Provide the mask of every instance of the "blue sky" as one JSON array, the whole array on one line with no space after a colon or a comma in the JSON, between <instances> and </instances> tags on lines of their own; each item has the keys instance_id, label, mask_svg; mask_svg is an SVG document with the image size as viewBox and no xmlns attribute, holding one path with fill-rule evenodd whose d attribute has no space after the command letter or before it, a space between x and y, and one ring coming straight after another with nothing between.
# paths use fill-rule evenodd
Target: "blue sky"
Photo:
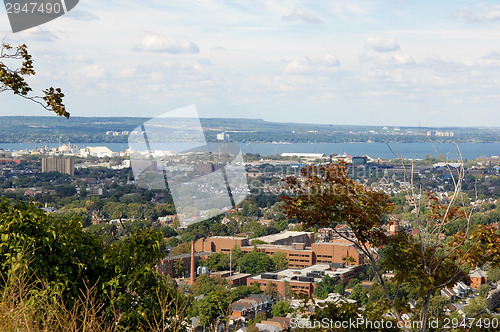
<instances>
[{"instance_id":1,"label":"blue sky","mask_svg":"<svg viewBox=\"0 0 500 332\"><path fill-rule=\"evenodd\" d=\"M119 1L81 0L77 7L65 16L36 28L12 35L5 9L0 9L0 35L12 44L27 43L34 57L37 76L30 81L38 90L49 85L61 86L66 93L68 110L75 116L153 116L194 103L203 117L261 118L270 121L342 124L429 126L500 126L500 4L494 1L427 1L391 0L367 1L355 0L275 1L271 0ZM3 93L0 97L0 115L48 115L33 104Z\"/></svg>"}]
</instances>

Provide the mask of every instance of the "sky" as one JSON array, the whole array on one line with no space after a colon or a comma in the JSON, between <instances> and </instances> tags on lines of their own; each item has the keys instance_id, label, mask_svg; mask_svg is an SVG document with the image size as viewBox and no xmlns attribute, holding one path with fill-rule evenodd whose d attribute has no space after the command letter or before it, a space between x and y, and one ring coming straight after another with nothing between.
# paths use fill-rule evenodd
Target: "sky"
<instances>
[{"instance_id":1,"label":"sky","mask_svg":"<svg viewBox=\"0 0 500 332\"><path fill-rule=\"evenodd\" d=\"M12 34L5 8L0 7L0 38L11 44L26 43L34 58L37 75L29 80L36 92L51 85L61 87L66 95L65 103L72 116L129 116L152 117L194 103L202 117L258 118L268 121L331 124L412 126L500 126L500 5L497 1L425 0L287 0L207 0L173 1L166 0L116 1L80 0L79 4L64 16L35 28ZM0 96L0 115L51 115L38 106L4 92Z\"/></svg>"}]
</instances>

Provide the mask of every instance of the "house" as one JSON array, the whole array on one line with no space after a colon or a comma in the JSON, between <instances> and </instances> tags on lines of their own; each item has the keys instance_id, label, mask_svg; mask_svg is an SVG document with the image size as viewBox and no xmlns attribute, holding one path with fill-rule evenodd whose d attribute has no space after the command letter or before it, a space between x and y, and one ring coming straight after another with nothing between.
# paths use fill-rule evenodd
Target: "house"
<instances>
[{"instance_id":1,"label":"house","mask_svg":"<svg viewBox=\"0 0 500 332\"><path fill-rule=\"evenodd\" d=\"M488 278L487 277L486 272L484 271L480 268L476 268L475 270L471 271L468 275L470 280L470 284L473 289L477 289L478 288L483 284L487 283Z\"/></svg>"},{"instance_id":2,"label":"house","mask_svg":"<svg viewBox=\"0 0 500 332\"><path fill-rule=\"evenodd\" d=\"M277 328L279 332L285 331L289 331L291 322L291 319L287 317L278 317L276 316L271 319L266 320L261 322L261 324L266 325L266 326L271 325ZM257 327L260 329L259 325Z\"/></svg>"},{"instance_id":3,"label":"house","mask_svg":"<svg viewBox=\"0 0 500 332\"><path fill-rule=\"evenodd\" d=\"M231 320L234 322L241 320L245 321L245 320L254 318L259 312L268 312L273 308L274 302L271 296L268 295L252 294L245 298L239 300L232 303L232 311Z\"/></svg>"},{"instance_id":4,"label":"house","mask_svg":"<svg viewBox=\"0 0 500 332\"><path fill-rule=\"evenodd\" d=\"M443 288L441 291L441 295L451 300L451 301L456 299L457 298L463 298L470 292L471 288L464 283L460 281L454 285L450 289L450 287Z\"/></svg>"}]
</instances>

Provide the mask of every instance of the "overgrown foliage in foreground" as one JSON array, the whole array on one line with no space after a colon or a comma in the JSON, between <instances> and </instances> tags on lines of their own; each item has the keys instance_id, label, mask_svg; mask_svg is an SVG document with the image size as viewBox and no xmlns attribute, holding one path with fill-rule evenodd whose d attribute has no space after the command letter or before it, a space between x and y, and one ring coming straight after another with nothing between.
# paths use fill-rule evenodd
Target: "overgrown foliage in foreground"
<instances>
[{"instance_id":1,"label":"overgrown foliage in foreground","mask_svg":"<svg viewBox=\"0 0 500 332\"><path fill-rule=\"evenodd\" d=\"M170 280L159 276L155 270L155 262L163 256L161 232L153 230L135 230L120 240L108 245L97 235L84 232L80 221L46 214L34 205L4 200L0 204L0 325L1 331L109 331L113 330L180 331L185 327L184 312L188 304L187 299L179 293L175 284Z\"/></svg>"}]
</instances>

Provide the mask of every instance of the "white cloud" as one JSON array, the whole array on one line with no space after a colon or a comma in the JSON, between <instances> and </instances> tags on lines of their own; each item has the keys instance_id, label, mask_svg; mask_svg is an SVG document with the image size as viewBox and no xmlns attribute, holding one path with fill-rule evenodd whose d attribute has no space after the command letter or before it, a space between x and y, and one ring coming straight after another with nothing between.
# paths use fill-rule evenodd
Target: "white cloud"
<instances>
[{"instance_id":1,"label":"white cloud","mask_svg":"<svg viewBox=\"0 0 500 332\"><path fill-rule=\"evenodd\" d=\"M410 55L406 54L399 54L401 53L391 54L383 53L383 54L372 52L363 52L358 57L361 62L373 62L377 64L384 65L408 65L415 64L415 60Z\"/></svg>"},{"instance_id":2,"label":"white cloud","mask_svg":"<svg viewBox=\"0 0 500 332\"><path fill-rule=\"evenodd\" d=\"M134 50L139 51L150 52L154 52L176 54L180 54L199 53L199 48L196 44L189 40L185 39L176 39L172 37L159 35L150 35L145 37L142 41L140 45L134 47Z\"/></svg>"},{"instance_id":3,"label":"white cloud","mask_svg":"<svg viewBox=\"0 0 500 332\"><path fill-rule=\"evenodd\" d=\"M292 22L293 21L301 21L309 23L313 23L316 24L321 23L321 20L316 16L310 12L307 11L301 8L296 8L288 15L282 16L282 19L286 21Z\"/></svg>"},{"instance_id":4,"label":"white cloud","mask_svg":"<svg viewBox=\"0 0 500 332\"><path fill-rule=\"evenodd\" d=\"M478 11L473 11L465 7L461 8L455 15L456 16L465 19L466 21L478 23L483 22L489 22L496 21L500 20L500 5L494 5L488 6L484 4L479 4L475 6L480 10Z\"/></svg>"},{"instance_id":5,"label":"white cloud","mask_svg":"<svg viewBox=\"0 0 500 332\"><path fill-rule=\"evenodd\" d=\"M284 72L287 74L305 75L314 74L322 74L334 71L338 67L341 65L339 59L328 54L322 58L318 58L312 59L306 56L304 59L291 61L286 67Z\"/></svg>"},{"instance_id":6,"label":"white cloud","mask_svg":"<svg viewBox=\"0 0 500 332\"><path fill-rule=\"evenodd\" d=\"M109 75L105 69L96 64L88 66L78 69L75 73L76 76L79 77L86 79L102 79L108 77Z\"/></svg>"},{"instance_id":7,"label":"white cloud","mask_svg":"<svg viewBox=\"0 0 500 332\"><path fill-rule=\"evenodd\" d=\"M496 60L500 60L500 51L492 50L492 51L483 56L484 59Z\"/></svg>"},{"instance_id":8,"label":"white cloud","mask_svg":"<svg viewBox=\"0 0 500 332\"><path fill-rule=\"evenodd\" d=\"M83 21L88 21L99 20L98 16L88 11L78 9L74 8L63 16L64 18L68 18Z\"/></svg>"},{"instance_id":9,"label":"white cloud","mask_svg":"<svg viewBox=\"0 0 500 332\"><path fill-rule=\"evenodd\" d=\"M75 61L83 63L90 64L94 63L94 60L91 58L87 56L80 54L79 54L74 57L74 59Z\"/></svg>"},{"instance_id":10,"label":"white cloud","mask_svg":"<svg viewBox=\"0 0 500 332\"><path fill-rule=\"evenodd\" d=\"M34 28L36 29L31 29L23 31L17 34L22 38L19 39L24 40L36 41L45 42L52 42L58 39L58 37L53 33L49 31L42 28Z\"/></svg>"},{"instance_id":11,"label":"white cloud","mask_svg":"<svg viewBox=\"0 0 500 332\"><path fill-rule=\"evenodd\" d=\"M400 45L399 45L394 37L373 36L373 37L366 38L364 47L367 49L371 49L376 51L379 52L388 52L395 51L400 49Z\"/></svg>"}]
</instances>

